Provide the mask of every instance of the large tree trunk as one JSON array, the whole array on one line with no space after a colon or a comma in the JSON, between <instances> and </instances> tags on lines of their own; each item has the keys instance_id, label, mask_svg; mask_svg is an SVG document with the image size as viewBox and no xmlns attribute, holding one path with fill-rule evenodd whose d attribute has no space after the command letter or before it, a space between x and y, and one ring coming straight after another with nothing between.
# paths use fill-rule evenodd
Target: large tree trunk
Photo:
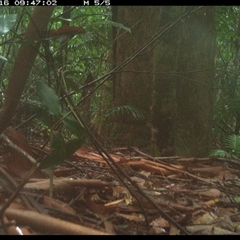
<instances>
[{"instance_id":1,"label":"large tree trunk","mask_svg":"<svg viewBox=\"0 0 240 240\"><path fill-rule=\"evenodd\" d=\"M178 47L177 65L179 74L176 80L176 96L177 102L175 122L175 148L176 154L186 157L203 157L208 155L211 147L211 130L213 98L212 89L214 78L215 41L214 20L214 7L203 7L203 8L193 13L186 18L181 25Z\"/></svg>"},{"instance_id":2,"label":"large tree trunk","mask_svg":"<svg viewBox=\"0 0 240 240\"><path fill-rule=\"evenodd\" d=\"M147 117L150 115L151 95L153 75L151 73L153 67L154 57L153 45L151 45L143 53L139 55L129 64L122 69L121 72L115 75L114 86L114 106L131 105L143 111ZM128 58L141 47L153 36L157 29L160 7L119 7L113 8L113 20L131 28L131 33L121 30L117 30L114 37L115 41L114 48L115 65L119 65ZM149 144L150 132L150 128L146 126L146 121L139 121L130 116L123 116L119 115L116 120L112 132L113 135L117 141L117 144L135 144L139 146L145 146Z\"/></svg>"},{"instance_id":3,"label":"large tree trunk","mask_svg":"<svg viewBox=\"0 0 240 240\"><path fill-rule=\"evenodd\" d=\"M200 157L208 155L211 147L212 95L212 88L214 77L215 41L214 20L214 7L204 7L193 12L171 27L162 39L149 46L148 50L140 55L115 76L115 95L114 102L115 106L132 105L145 111L147 118L145 122L130 121L130 117L118 117L119 126L114 129L113 134L118 140L120 135L126 143L145 147L150 145L153 155L170 155L175 154L187 157L192 156ZM156 31L164 27L172 20L186 11L188 7L175 7L168 6L159 8L147 7L117 7L113 12L114 20L132 28L132 34L120 31L115 35L117 40L114 46L114 53L116 65L121 63L150 39Z\"/></svg>"},{"instance_id":4,"label":"large tree trunk","mask_svg":"<svg viewBox=\"0 0 240 240\"><path fill-rule=\"evenodd\" d=\"M155 73L153 79L153 86L151 95L152 99L151 114L151 139L150 143L151 149L151 154L157 156L155 155L161 154L162 156L174 154L174 120L176 104L175 93L175 75L172 73L176 72L177 39L178 34L179 22L177 25L173 26L170 30L158 44L155 49L154 58L154 65L153 72ZM174 12L180 7L166 6L162 6L159 19L159 31L163 29L169 22L173 20Z\"/></svg>"}]
</instances>

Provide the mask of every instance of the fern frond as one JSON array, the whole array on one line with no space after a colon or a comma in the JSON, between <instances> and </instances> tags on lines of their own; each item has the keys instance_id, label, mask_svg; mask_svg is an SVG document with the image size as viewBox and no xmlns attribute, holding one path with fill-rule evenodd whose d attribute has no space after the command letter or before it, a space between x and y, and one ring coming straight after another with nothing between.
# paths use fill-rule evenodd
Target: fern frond
<instances>
[{"instance_id":1,"label":"fern frond","mask_svg":"<svg viewBox=\"0 0 240 240\"><path fill-rule=\"evenodd\" d=\"M218 149L214 150L212 150L210 156L215 157L225 158L229 158L230 159L232 157L231 154L230 154L224 150Z\"/></svg>"},{"instance_id":2,"label":"fern frond","mask_svg":"<svg viewBox=\"0 0 240 240\"><path fill-rule=\"evenodd\" d=\"M231 150L233 155L238 156L240 156L240 136L238 135L231 135L227 137L224 143L225 147Z\"/></svg>"}]
</instances>

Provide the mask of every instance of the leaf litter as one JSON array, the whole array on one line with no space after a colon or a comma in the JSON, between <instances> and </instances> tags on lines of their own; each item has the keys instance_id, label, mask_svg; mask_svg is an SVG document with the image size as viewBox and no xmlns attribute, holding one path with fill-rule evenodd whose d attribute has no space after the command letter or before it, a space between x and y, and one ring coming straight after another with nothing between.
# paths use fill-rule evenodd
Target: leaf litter
<instances>
[{"instance_id":1,"label":"leaf litter","mask_svg":"<svg viewBox=\"0 0 240 240\"><path fill-rule=\"evenodd\" d=\"M114 160L140 188L144 193L148 195L161 210L168 215L168 219L161 215L156 207L125 179L121 181L111 169L100 154L93 148L85 146L80 148L53 171L53 198L49 197L49 185L48 172L37 169L32 176L16 195L2 215L0 234L23 235L63 235L67 234L90 235L178 235L186 234L193 235L218 235L227 234L236 235L240 234L240 213L239 209L240 195L240 161L213 157L205 158L183 158L179 156L161 157L153 157L147 154L147 150L134 148L121 148L109 149L108 152ZM3 206L26 176L33 163L28 160L29 154L37 161L47 154L50 150L47 146L42 150L40 145L26 140L21 132L10 127L5 133L12 143L13 147L6 145L2 140L2 155L0 165L0 204ZM23 154L15 150L14 145L23 150ZM181 231L175 222L181 226L186 232ZM132 196L132 191L136 193Z\"/></svg>"}]
</instances>

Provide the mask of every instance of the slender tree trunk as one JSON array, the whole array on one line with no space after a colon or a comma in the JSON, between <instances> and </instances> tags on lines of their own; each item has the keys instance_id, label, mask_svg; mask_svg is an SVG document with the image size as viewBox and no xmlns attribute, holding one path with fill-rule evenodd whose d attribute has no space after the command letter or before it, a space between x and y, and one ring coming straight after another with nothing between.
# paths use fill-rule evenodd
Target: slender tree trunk
<instances>
[{"instance_id":1,"label":"slender tree trunk","mask_svg":"<svg viewBox=\"0 0 240 240\"><path fill-rule=\"evenodd\" d=\"M1 110L0 111L0 135L3 130L9 126L14 113L21 96L30 73L36 57L37 56L37 52L41 43L41 38L45 35L50 18L54 8L50 6L46 7L39 6L35 7L24 36L23 43L20 47L16 57L12 72L9 78L9 82L6 94L6 97ZM27 40L30 44L25 44Z\"/></svg>"}]
</instances>

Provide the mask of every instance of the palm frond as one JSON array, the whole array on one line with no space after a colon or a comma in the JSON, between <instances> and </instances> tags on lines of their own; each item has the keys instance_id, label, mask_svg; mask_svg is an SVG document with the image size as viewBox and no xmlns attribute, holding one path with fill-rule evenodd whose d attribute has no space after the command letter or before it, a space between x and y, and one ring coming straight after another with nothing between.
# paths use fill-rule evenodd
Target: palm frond
<instances>
[{"instance_id":1,"label":"palm frond","mask_svg":"<svg viewBox=\"0 0 240 240\"><path fill-rule=\"evenodd\" d=\"M127 115L131 115L136 119L143 120L145 117L143 113L138 108L128 105L121 105L123 106L119 106L108 109L106 113L106 117L110 117L114 115L123 115L121 116Z\"/></svg>"}]
</instances>

